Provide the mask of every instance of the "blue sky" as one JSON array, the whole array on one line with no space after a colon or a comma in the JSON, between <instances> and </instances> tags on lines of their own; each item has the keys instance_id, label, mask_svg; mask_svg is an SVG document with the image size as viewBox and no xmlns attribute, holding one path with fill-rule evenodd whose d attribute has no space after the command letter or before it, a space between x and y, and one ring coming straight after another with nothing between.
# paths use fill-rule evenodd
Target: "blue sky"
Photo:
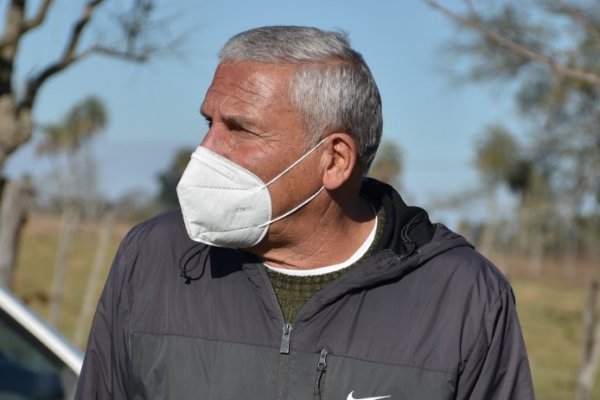
<instances>
[{"instance_id":1,"label":"blue sky","mask_svg":"<svg viewBox=\"0 0 600 400\"><path fill-rule=\"evenodd\" d=\"M161 0L158 4L164 15L175 21L164 35L185 35L181 56L158 60L142 66L94 56L73 67L49 82L42 90L35 112L39 123L58 121L75 102L93 94L103 99L109 111L110 123L103 135L94 144L96 157L101 168L100 189L109 197L115 197L131 189L156 190L156 174L168 164L177 148L199 144L205 132L205 123L197 112L216 65L216 54L227 39L236 33L256 26L282 24L309 25L325 29L341 29L348 32L354 48L362 53L372 70L382 95L384 116L384 138L399 143L404 153L403 194L410 202L425 206L478 185L478 178L472 164L474 141L488 123L515 120L510 91L488 86L456 85L447 70L455 63L464 64L464 60L455 60L443 51L444 44L453 37L454 29L450 22L420 1L308 0L294 2L269 0L241 1ZM49 16L47 26L27 39L17 66L22 78L59 56L56 47L68 28L67 22L79 11L81 2L59 0ZM26 172L42 177L50 162L35 155L31 143L18 152L7 164L8 175L17 176ZM97 24L88 34L87 40L106 34ZM446 211L433 209L431 213L441 219L450 219ZM116 11L114 1L108 3L103 11Z\"/></svg>"}]
</instances>

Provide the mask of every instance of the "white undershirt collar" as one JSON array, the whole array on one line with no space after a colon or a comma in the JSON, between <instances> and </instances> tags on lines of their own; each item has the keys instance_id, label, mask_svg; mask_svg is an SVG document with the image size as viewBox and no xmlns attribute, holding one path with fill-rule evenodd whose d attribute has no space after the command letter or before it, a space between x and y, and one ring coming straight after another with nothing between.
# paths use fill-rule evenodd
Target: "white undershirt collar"
<instances>
[{"instance_id":1,"label":"white undershirt collar","mask_svg":"<svg viewBox=\"0 0 600 400\"><path fill-rule=\"evenodd\" d=\"M263 263L265 267L273 271L287 275L294 276L315 276L322 275L338 271L348 267L360 259L368 250L374 241L377 228L377 215L375 215L375 223L369 235L363 243L351 257L341 263L310 269L289 269L271 266L265 263Z\"/></svg>"}]
</instances>

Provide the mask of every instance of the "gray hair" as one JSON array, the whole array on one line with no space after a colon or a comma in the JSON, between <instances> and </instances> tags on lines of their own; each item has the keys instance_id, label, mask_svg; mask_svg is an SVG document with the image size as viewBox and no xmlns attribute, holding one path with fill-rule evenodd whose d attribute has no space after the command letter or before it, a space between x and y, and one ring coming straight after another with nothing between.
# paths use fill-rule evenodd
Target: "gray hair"
<instances>
[{"instance_id":1,"label":"gray hair","mask_svg":"<svg viewBox=\"0 0 600 400\"><path fill-rule=\"evenodd\" d=\"M253 29L239 34L231 38L219 53L220 62L256 61L270 63L286 63L299 64L290 83L289 98L292 105L297 109L304 121L304 129L312 135L310 144L315 144L326 134L332 132L345 132L353 136L358 146L358 158L366 173L375 155L382 133L381 101L379 92L373 77L361 54L352 49L347 34L340 32L330 32L308 27L286 26L273 26Z\"/></svg>"}]
</instances>

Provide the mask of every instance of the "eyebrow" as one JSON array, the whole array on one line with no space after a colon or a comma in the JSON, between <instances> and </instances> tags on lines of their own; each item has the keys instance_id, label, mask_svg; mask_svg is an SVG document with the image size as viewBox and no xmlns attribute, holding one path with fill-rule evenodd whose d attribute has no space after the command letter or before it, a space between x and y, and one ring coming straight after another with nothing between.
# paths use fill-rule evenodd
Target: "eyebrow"
<instances>
[{"instance_id":1,"label":"eyebrow","mask_svg":"<svg viewBox=\"0 0 600 400\"><path fill-rule=\"evenodd\" d=\"M221 116L221 120L230 128L249 128L260 129L260 128L255 121L251 119L241 115L236 114L227 115ZM214 119L200 108L200 113L204 118L208 120Z\"/></svg>"}]
</instances>

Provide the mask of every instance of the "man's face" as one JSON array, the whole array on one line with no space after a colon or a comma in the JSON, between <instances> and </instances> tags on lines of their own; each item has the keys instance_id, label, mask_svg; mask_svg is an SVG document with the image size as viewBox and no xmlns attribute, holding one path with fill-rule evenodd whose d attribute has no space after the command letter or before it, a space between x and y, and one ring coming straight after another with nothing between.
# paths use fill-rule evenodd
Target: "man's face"
<instances>
[{"instance_id":1,"label":"man's face","mask_svg":"<svg viewBox=\"0 0 600 400\"><path fill-rule=\"evenodd\" d=\"M267 183L306 152L305 134L300 116L288 101L288 87L295 68L291 65L278 65L254 62L222 63L217 69L212 83L208 90L200 111L209 123L209 129L201 145L249 170ZM318 160L317 151L274 183L268 187L273 201L273 218L292 208L317 190L321 184L318 174Z\"/></svg>"}]
</instances>

